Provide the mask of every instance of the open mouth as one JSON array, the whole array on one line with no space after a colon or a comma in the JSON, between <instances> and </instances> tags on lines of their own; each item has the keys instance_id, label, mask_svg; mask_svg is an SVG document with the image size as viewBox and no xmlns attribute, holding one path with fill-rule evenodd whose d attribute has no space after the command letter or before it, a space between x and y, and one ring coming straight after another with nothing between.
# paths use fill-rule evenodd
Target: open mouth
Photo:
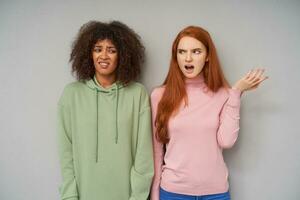
<instances>
[{"instance_id":1,"label":"open mouth","mask_svg":"<svg viewBox=\"0 0 300 200\"><path fill-rule=\"evenodd\" d=\"M97 63L103 68L107 68L109 66L109 62L103 62L101 61Z\"/></svg>"},{"instance_id":2,"label":"open mouth","mask_svg":"<svg viewBox=\"0 0 300 200\"><path fill-rule=\"evenodd\" d=\"M190 71L194 69L194 66L192 65L186 65L184 66L186 70Z\"/></svg>"}]
</instances>

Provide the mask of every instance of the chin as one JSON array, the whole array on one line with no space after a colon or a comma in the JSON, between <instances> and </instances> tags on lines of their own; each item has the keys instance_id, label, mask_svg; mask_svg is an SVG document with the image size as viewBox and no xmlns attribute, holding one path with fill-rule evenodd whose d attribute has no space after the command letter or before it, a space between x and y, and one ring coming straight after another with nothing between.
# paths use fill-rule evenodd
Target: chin
<instances>
[{"instance_id":1,"label":"chin","mask_svg":"<svg viewBox=\"0 0 300 200\"><path fill-rule=\"evenodd\" d=\"M101 75L109 75L113 73L115 71L111 70L100 70L97 72Z\"/></svg>"},{"instance_id":2,"label":"chin","mask_svg":"<svg viewBox=\"0 0 300 200\"><path fill-rule=\"evenodd\" d=\"M185 77L191 79L197 77L197 74L185 74Z\"/></svg>"}]
</instances>

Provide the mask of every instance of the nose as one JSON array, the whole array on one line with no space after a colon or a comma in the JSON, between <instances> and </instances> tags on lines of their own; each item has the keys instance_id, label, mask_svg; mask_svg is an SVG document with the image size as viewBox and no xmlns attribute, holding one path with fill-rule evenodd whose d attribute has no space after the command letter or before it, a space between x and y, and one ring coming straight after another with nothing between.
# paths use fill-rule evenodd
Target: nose
<instances>
[{"instance_id":1,"label":"nose","mask_svg":"<svg viewBox=\"0 0 300 200\"><path fill-rule=\"evenodd\" d=\"M105 49L101 51L100 54L100 58L103 59L108 59L109 58L108 55L107 49L106 51Z\"/></svg>"},{"instance_id":2,"label":"nose","mask_svg":"<svg viewBox=\"0 0 300 200\"><path fill-rule=\"evenodd\" d=\"M187 62L191 62L192 60L191 52L187 52L186 54L185 61Z\"/></svg>"}]
</instances>

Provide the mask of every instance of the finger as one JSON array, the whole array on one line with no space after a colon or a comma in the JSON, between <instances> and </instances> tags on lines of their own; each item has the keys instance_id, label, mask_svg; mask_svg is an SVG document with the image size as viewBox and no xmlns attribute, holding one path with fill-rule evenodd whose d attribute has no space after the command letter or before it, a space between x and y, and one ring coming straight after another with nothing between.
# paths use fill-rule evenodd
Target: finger
<instances>
[{"instance_id":1,"label":"finger","mask_svg":"<svg viewBox=\"0 0 300 200\"><path fill-rule=\"evenodd\" d=\"M254 79L252 80L255 82L261 80L262 76L264 72L264 69L258 69L258 73L256 74Z\"/></svg>"},{"instance_id":2,"label":"finger","mask_svg":"<svg viewBox=\"0 0 300 200\"><path fill-rule=\"evenodd\" d=\"M254 78L255 78L259 71L257 70L259 69L253 69L251 74L250 75L248 79L248 81L252 82Z\"/></svg>"},{"instance_id":3,"label":"finger","mask_svg":"<svg viewBox=\"0 0 300 200\"><path fill-rule=\"evenodd\" d=\"M256 85L251 88L252 89L257 89L259 85L259 84Z\"/></svg>"},{"instance_id":4,"label":"finger","mask_svg":"<svg viewBox=\"0 0 300 200\"><path fill-rule=\"evenodd\" d=\"M259 84L270 77L266 76L264 77L263 77L258 80L252 84L253 86Z\"/></svg>"},{"instance_id":5,"label":"finger","mask_svg":"<svg viewBox=\"0 0 300 200\"><path fill-rule=\"evenodd\" d=\"M257 89L260 84L261 83L256 83L258 84L254 85L250 88L248 89L251 90Z\"/></svg>"},{"instance_id":6,"label":"finger","mask_svg":"<svg viewBox=\"0 0 300 200\"><path fill-rule=\"evenodd\" d=\"M265 70L264 68L261 68L259 74L256 76L260 78L263 74L264 74Z\"/></svg>"},{"instance_id":7,"label":"finger","mask_svg":"<svg viewBox=\"0 0 300 200\"><path fill-rule=\"evenodd\" d=\"M250 78L252 79L248 80L252 82L252 83L257 81L258 79L259 81L260 76L263 74L264 70L259 68L258 68L253 76L253 77Z\"/></svg>"},{"instance_id":8,"label":"finger","mask_svg":"<svg viewBox=\"0 0 300 200\"><path fill-rule=\"evenodd\" d=\"M255 86L253 86L246 90L250 91L255 89L259 86L257 85Z\"/></svg>"},{"instance_id":9,"label":"finger","mask_svg":"<svg viewBox=\"0 0 300 200\"><path fill-rule=\"evenodd\" d=\"M247 74L245 78L245 80L249 81L253 75L255 71L253 70L255 69L251 69Z\"/></svg>"},{"instance_id":10,"label":"finger","mask_svg":"<svg viewBox=\"0 0 300 200\"><path fill-rule=\"evenodd\" d=\"M249 72L248 70L248 72L245 76L245 79L248 79L250 76L253 70L252 68Z\"/></svg>"}]
</instances>

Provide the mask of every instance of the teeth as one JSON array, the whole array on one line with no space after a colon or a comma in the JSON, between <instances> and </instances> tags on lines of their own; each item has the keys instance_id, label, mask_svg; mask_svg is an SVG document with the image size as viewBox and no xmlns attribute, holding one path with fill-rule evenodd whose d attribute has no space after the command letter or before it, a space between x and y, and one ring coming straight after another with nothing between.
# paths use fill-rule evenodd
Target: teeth
<instances>
[{"instance_id":1,"label":"teeth","mask_svg":"<svg viewBox=\"0 0 300 200\"><path fill-rule=\"evenodd\" d=\"M100 62L98 63L102 66L108 66L109 64L110 63Z\"/></svg>"}]
</instances>

